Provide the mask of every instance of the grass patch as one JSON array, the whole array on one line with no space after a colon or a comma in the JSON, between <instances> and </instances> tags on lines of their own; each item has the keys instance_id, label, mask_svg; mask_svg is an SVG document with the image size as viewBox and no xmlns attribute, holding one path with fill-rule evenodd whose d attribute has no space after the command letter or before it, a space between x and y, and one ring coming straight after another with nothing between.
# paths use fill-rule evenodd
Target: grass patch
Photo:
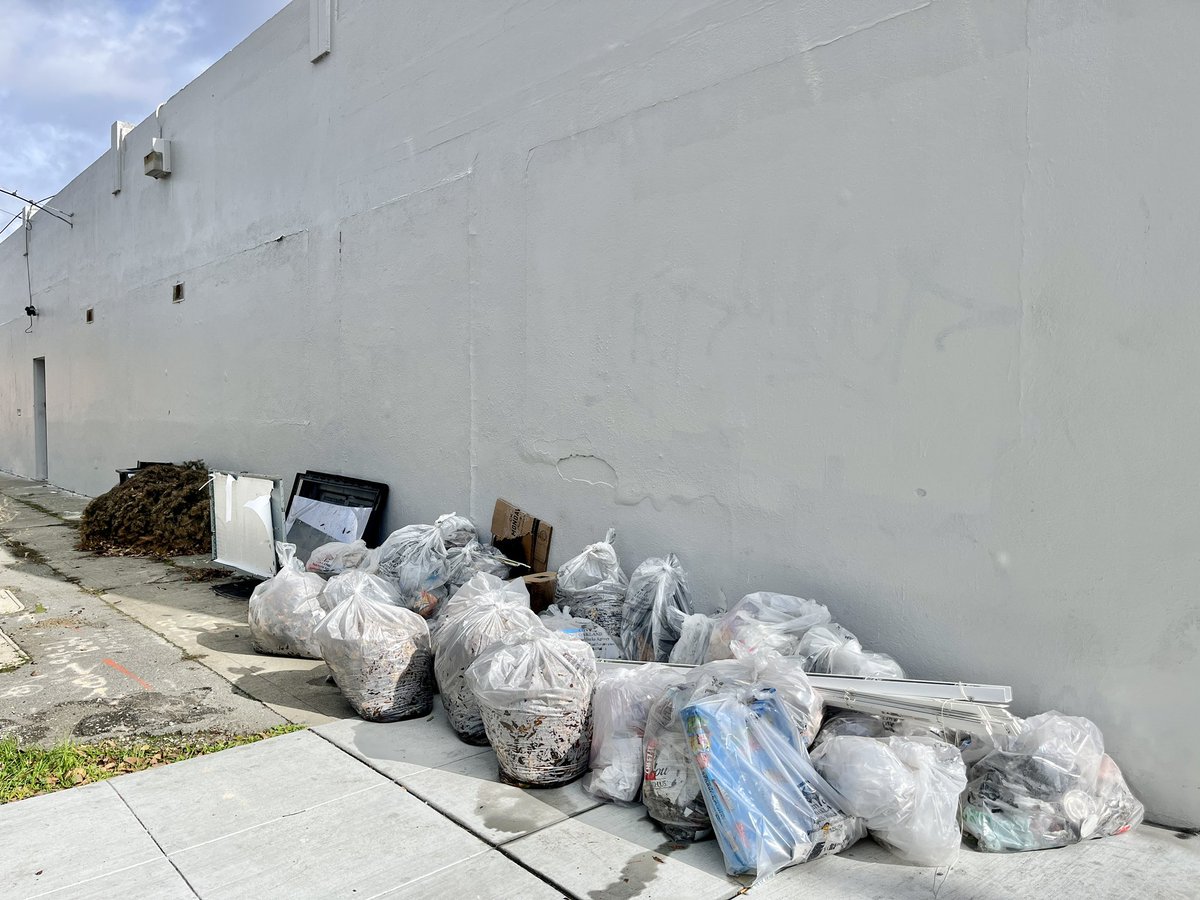
<instances>
[{"instance_id":1,"label":"grass patch","mask_svg":"<svg viewBox=\"0 0 1200 900\"><path fill-rule=\"evenodd\" d=\"M250 735L233 735L214 733L144 737L125 740L109 740L91 744L62 744L49 749L21 746L13 739L0 740L0 804L106 779L121 774L143 770L251 743L267 738L303 729L301 725L286 725Z\"/></svg>"},{"instance_id":2,"label":"grass patch","mask_svg":"<svg viewBox=\"0 0 1200 900\"><path fill-rule=\"evenodd\" d=\"M47 612L47 608L40 602L41 601L37 602L33 611L36 614L43 614Z\"/></svg>"}]
</instances>

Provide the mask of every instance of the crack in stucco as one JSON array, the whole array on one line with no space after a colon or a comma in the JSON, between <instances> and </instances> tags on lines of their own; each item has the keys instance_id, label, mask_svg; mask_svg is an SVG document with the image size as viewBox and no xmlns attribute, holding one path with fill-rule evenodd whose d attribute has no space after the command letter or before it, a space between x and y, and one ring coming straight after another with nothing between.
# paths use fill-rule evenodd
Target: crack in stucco
<instances>
[{"instance_id":1,"label":"crack in stucco","mask_svg":"<svg viewBox=\"0 0 1200 900\"><path fill-rule=\"evenodd\" d=\"M618 477L615 469L604 459L593 454L572 453L559 458L554 464L557 473L563 481L583 483L593 486L605 486L617 490ZM563 472L561 466L572 460L580 460L583 467L601 467L611 473L612 482L601 479L594 480L578 475L570 475Z\"/></svg>"},{"instance_id":2,"label":"crack in stucco","mask_svg":"<svg viewBox=\"0 0 1200 900\"><path fill-rule=\"evenodd\" d=\"M872 29L880 25L919 11L932 5L933 0L929 0L915 7L894 12L869 22L858 25L852 26L843 32L830 38L814 42L799 49L794 55L809 53L813 50L825 47L852 36Z\"/></svg>"}]
</instances>

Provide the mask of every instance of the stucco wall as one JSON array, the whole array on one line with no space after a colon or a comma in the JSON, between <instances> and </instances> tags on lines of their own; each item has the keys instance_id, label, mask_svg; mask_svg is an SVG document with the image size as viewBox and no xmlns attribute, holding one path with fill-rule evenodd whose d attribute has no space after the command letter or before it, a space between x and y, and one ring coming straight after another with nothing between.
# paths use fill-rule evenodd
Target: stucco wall
<instances>
[{"instance_id":1,"label":"stucco wall","mask_svg":"<svg viewBox=\"0 0 1200 900\"><path fill-rule=\"evenodd\" d=\"M51 481L90 494L108 489L116 467L141 459L204 457L210 464L281 474L314 467L389 481L392 528L454 509L485 521L500 494L553 521L555 565L615 524L625 565L675 549L709 608L760 588L820 598L847 627L918 675L1012 683L1020 713L1055 708L1093 718L1156 821L1200 825L1194 684L1198 682L1196 419L1200 123L1194 108L1200 5L1186 2L671 2L340 2L330 57L308 61L308 2L298 0L165 105L162 133L176 142L175 174L161 183L139 174L155 121L129 135L124 191L113 197L107 155L78 177L55 201L75 214L75 228L35 216L30 261L39 321L29 336L23 318L0 329L0 467L33 473L32 358L47 358ZM26 303L21 235L0 246L0 321ZM170 303L174 281L185 281L186 302Z\"/></svg>"}]
</instances>

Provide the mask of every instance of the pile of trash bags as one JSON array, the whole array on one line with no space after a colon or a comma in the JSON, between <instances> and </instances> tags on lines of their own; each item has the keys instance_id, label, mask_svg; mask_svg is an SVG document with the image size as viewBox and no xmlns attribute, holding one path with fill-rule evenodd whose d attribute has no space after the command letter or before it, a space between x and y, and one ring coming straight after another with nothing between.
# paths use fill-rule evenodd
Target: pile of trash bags
<instances>
[{"instance_id":1,"label":"pile of trash bags","mask_svg":"<svg viewBox=\"0 0 1200 900\"><path fill-rule=\"evenodd\" d=\"M945 721L827 707L809 675L856 676L870 684L906 677L903 668L889 655L868 649L819 602L776 592L750 592L722 613L696 612L682 562L674 553L645 560L627 577L616 554L613 531L559 567L555 602L538 615L514 564L481 539L471 519L451 513L428 525L409 525L394 532L375 550L360 542L317 547L305 567L290 544L278 544L279 572L255 590L247 611L252 639L259 652L322 658L347 701L364 720L390 722L429 714L438 690L452 730L464 742L494 748L500 781L524 787L552 787L582 778L582 789L599 800L642 805L671 841L717 840L729 874L768 877L783 868L839 852L868 835L905 863L950 866L966 837L987 853L1046 849L1123 833L1142 822L1143 812L1091 721L1054 712L1015 721L1006 734L960 733L943 728Z\"/></svg>"}]
</instances>

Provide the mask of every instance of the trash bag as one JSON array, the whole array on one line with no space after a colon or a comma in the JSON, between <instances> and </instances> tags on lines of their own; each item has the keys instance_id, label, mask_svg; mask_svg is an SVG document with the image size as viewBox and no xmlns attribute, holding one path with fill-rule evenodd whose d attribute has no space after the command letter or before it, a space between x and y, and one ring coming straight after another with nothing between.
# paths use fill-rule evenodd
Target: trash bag
<instances>
[{"instance_id":1,"label":"trash bag","mask_svg":"<svg viewBox=\"0 0 1200 900\"><path fill-rule=\"evenodd\" d=\"M803 660L805 670L813 674L828 674L847 675L871 678L905 678L904 672L897 662L886 654L865 651L856 637L841 625L831 623L814 626L806 631L800 641L795 654Z\"/></svg>"},{"instance_id":2,"label":"trash bag","mask_svg":"<svg viewBox=\"0 0 1200 900\"><path fill-rule=\"evenodd\" d=\"M441 531L438 527L427 525L408 525L392 533L378 549L378 574L393 583L399 591L402 604L429 619L448 594L444 587L449 576L447 554Z\"/></svg>"},{"instance_id":3,"label":"trash bag","mask_svg":"<svg viewBox=\"0 0 1200 900\"><path fill-rule=\"evenodd\" d=\"M802 739L793 727L786 708L772 688L759 685L751 688L733 687L706 698L695 699L681 711L690 751L729 875L755 874L755 884L786 867L842 851L865 835L862 820L845 812L843 798L813 769Z\"/></svg>"},{"instance_id":4,"label":"trash bag","mask_svg":"<svg viewBox=\"0 0 1200 900\"><path fill-rule=\"evenodd\" d=\"M603 666L597 677L592 699L593 717L593 737L590 756L590 770L581 784L587 793L600 799L621 802L635 802L641 790L643 778L643 739L650 708L668 687L684 681L686 670L655 664L642 666Z\"/></svg>"},{"instance_id":5,"label":"trash bag","mask_svg":"<svg viewBox=\"0 0 1200 900\"><path fill-rule=\"evenodd\" d=\"M841 736L880 737L887 736L888 732L883 717L876 715L851 711L840 711L826 719L817 736L813 745L814 749L822 743L832 738Z\"/></svg>"},{"instance_id":6,"label":"trash bag","mask_svg":"<svg viewBox=\"0 0 1200 900\"><path fill-rule=\"evenodd\" d=\"M315 548L310 555L306 567L307 571L312 572L328 577L353 569L361 569L373 573L377 568L377 561L373 552L368 549L364 540L357 540L351 543L331 542Z\"/></svg>"},{"instance_id":7,"label":"trash bag","mask_svg":"<svg viewBox=\"0 0 1200 900\"><path fill-rule=\"evenodd\" d=\"M904 861L925 866L951 865L956 859L963 839L958 819L959 798L966 786L966 769L959 752L951 744L932 738L894 736L881 738L845 735L827 738L814 750L811 759L817 770L844 798L844 811L863 819L872 836Z\"/></svg>"},{"instance_id":8,"label":"trash bag","mask_svg":"<svg viewBox=\"0 0 1200 900\"><path fill-rule=\"evenodd\" d=\"M498 758L501 782L521 786L554 786L571 782L587 771L592 730L591 697L597 673L595 656L585 643L539 626L507 634L481 652L467 669L466 679L477 701L488 739Z\"/></svg>"},{"instance_id":9,"label":"trash bag","mask_svg":"<svg viewBox=\"0 0 1200 900\"><path fill-rule=\"evenodd\" d=\"M469 744L486 745L487 737L474 695L466 679L466 670L479 654L498 639L511 632L541 627L537 615L530 609L527 589L518 581L521 590L515 590L495 576L480 573L468 583L473 587L469 597L460 600L458 594L447 603L433 641L436 680L451 726L460 739Z\"/></svg>"},{"instance_id":10,"label":"trash bag","mask_svg":"<svg viewBox=\"0 0 1200 900\"><path fill-rule=\"evenodd\" d=\"M714 627L706 655L708 661L733 658L735 644L739 645L747 652L755 652L760 649L772 649L784 655L794 655L801 639L809 628L830 622L831 617L827 607L814 601L792 596L768 592L757 592L746 595L727 612Z\"/></svg>"},{"instance_id":11,"label":"trash bag","mask_svg":"<svg viewBox=\"0 0 1200 900\"><path fill-rule=\"evenodd\" d=\"M277 541L276 550L280 564L279 571L271 578L257 585L248 602L248 623L254 651L265 654L321 659L320 649L313 640L313 630L331 608L323 596L326 585L325 580L315 573L307 572L295 557L296 545Z\"/></svg>"},{"instance_id":12,"label":"trash bag","mask_svg":"<svg viewBox=\"0 0 1200 900\"><path fill-rule=\"evenodd\" d=\"M712 631L719 617L698 613L683 616L679 629L679 637L670 654L669 662L676 663L699 665L704 663Z\"/></svg>"},{"instance_id":13,"label":"trash bag","mask_svg":"<svg viewBox=\"0 0 1200 900\"><path fill-rule=\"evenodd\" d=\"M627 659L666 662L679 638L685 617L693 612L684 570L673 552L665 558L651 558L638 565L630 579L624 601L621 630L622 651Z\"/></svg>"},{"instance_id":14,"label":"trash bag","mask_svg":"<svg viewBox=\"0 0 1200 900\"><path fill-rule=\"evenodd\" d=\"M461 547L449 548L447 552L448 574L447 584L451 594L477 574L483 572L506 580L510 575L510 561L504 557L495 546L482 544L473 539Z\"/></svg>"},{"instance_id":15,"label":"trash bag","mask_svg":"<svg viewBox=\"0 0 1200 900\"><path fill-rule=\"evenodd\" d=\"M330 612L315 630L314 637L336 684L358 715L369 721L392 722L428 714L432 710L433 696L432 655L427 624L420 616L406 608L371 599L369 589L354 592ZM375 578L365 573L346 573L338 578L361 574L365 580Z\"/></svg>"},{"instance_id":16,"label":"trash bag","mask_svg":"<svg viewBox=\"0 0 1200 900\"><path fill-rule=\"evenodd\" d=\"M435 526L440 532L446 549L465 547L469 542L478 540L477 530L473 522L468 518L453 512L440 516L435 522Z\"/></svg>"},{"instance_id":17,"label":"trash bag","mask_svg":"<svg viewBox=\"0 0 1200 900\"><path fill-rule=\"evenodd\" d=\"M1144 807L1130 792L1115 761L1105 753L1101 732L1090 720L1052 711L1023 720L1021 732L1014 736L997 736L995 749L971 767L962 810L963 827L983 851L998 852L1033 850L1060 847L1090 839L1124 833L1142 822Z\"/></svg>"},{"instance_id":18,"label":"trash bag","mask_svg":"<svg viewBox=\"0 0 1200 900\"><path fill-rule=\"evenodd\" d=\"M620 648L610 633L591 619L573 615L572 610L552 604L539 615L543 625L553 631L582 640L591 647L597 659L623 659Z\"/></svg>"},{"instance_id":19,"label":"trash bag","mask_svg":"<svg viewBox=\"0 0 1200 900\"><path fill-rule=\"evenodd\" d=\"M711 825L698 777L693 767L680 714L690 701L695 685L695 678L689 677L683 682L669 686L650 707L644 731L642 800L650 817L660 825L668 838L674 841L698 841L709 835Z\"/></svg>"},{"instance_id":20,"label":"trash bag","mask_svg":"<svg viewBox=\"0 0 1200 900\"><path fill-rule=\"evenodd\" d=\"M352 569L332 577L327 583L324 594L324 604L329 611L344 601L356 596L387 605L401 605L398 591L391 583L380 577L362 570Z\"/></svg>"},{"instance_id":21,"label":"trash bag","mask_svg":"<svg viewBox=\"0 0 1200 900\"><path fill-rule=\"evenodd\" d=\"M683 682L667 690L651 708L646 724L644 745L643 800L650 815L672 839L689 841L701 839L709 829L708 812L702 798L700 782L692 767L681 711L690 703L734 689L746 690L753 686L771 687L775 691L802 743L806 745L814 740L821 726L824 709L819 695L809 682L798 659L765 653L709 663L689 671Z\"/></svg>"},{"instance_id":22,"label":"trash bag","mask_svg":"<svg viewBox=\"0 0 1200 900\"><path fill-rule=\"evenodd\" d=\"M614 547L615 529L609 529L604 541L590 545L580 554L564 563L558 571L555 599L560 608L569 606L577 616L588 618L602 627L610 636L617 647L621 646L621 626L628 579L621 567Z\"/></svg>"}]
</instances>

